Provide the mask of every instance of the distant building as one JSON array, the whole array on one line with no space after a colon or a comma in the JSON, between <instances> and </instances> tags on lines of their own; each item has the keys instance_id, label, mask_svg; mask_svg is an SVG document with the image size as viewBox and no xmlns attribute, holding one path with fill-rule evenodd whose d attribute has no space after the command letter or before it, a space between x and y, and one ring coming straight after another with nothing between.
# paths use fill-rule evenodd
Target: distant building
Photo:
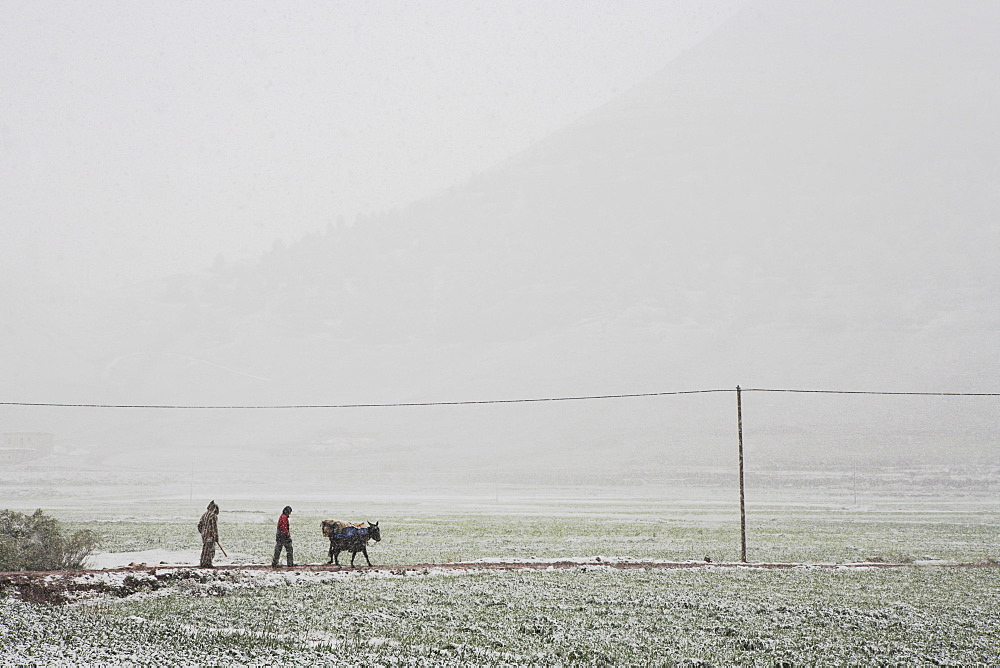
<instances>
[{"instance_id":1,"label":"distant building","mask_svg":"<svg viewBox=\"0 0 1000 668\"><path fill-rule=\"evenodd\" d=\"M0 464L9 464L20 463L44 457L54 453L54 435L50 433L34 432L20 432L18 433L8 433L0 434Z\"/></svg>"}]
</instances>

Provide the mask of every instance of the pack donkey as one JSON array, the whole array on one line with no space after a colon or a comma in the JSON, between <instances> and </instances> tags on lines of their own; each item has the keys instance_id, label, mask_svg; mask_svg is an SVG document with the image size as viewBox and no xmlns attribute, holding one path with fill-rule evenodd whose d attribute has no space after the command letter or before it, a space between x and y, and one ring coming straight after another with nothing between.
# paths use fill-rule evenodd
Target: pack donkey
<instances>
[{"instance_id":1,"label":"pack donkey","mask_svg":"<svg viewBox=\"0 0 1000 668\"><path fill-rule=\"evenodd\" d=\"M339 555L343 550L352 552L351 566L353 569L355 559L358 552L362 552L369 566L373 566L367 552L367 545L369 540L380 541L381 537L378 522L373 524L369 522L349 523L337 520L324 520L321 524L323 535L330 538L329 560L327 563L334 563L339 566Z\"/></svg>"}]
</instances>

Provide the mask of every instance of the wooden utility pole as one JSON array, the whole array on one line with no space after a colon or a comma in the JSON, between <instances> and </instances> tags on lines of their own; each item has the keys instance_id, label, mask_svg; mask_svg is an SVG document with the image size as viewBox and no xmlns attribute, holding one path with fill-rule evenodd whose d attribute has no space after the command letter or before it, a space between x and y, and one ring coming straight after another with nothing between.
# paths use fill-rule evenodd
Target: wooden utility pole
<instances>
[{"instance_id":1,"label":"wooden utility pole","mask_svg":"<svg viewBox=\"0 0 1000 668\"><path fill-rule=\"evenodd\" d=\"M741 396L741 388L737 385L736 389L738 420L739 454L739 480L740 502L741 530L741 562L747 562L746 534L745 498L744 475L744 464L743 441Z\"/></svg>"}]
</instances>

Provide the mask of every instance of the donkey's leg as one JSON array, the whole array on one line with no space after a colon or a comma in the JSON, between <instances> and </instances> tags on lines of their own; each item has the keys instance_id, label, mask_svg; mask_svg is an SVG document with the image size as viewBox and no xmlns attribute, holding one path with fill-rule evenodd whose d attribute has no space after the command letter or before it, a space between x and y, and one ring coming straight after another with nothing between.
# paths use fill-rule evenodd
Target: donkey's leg
<instances>
[{"instance_id":1,"label":"donkey's leg","mask_svg":"<svg viewBox=\"0 0 1000 668\"><path fill-rule=\"evenodd\" d=\"M363 549L363 553L367 562L369 567L373 566L370 560L367 552L367 548L365 546Z\"/></svg>"},{"instance_id":2,"label":"donkey's leg","mask_svg":"<svg viewBox=\"0 0 1000 668\"><path fill-rule=\"evenodd\" d=\"M327 564L333 563L334 557L333 541L331 539L331 542L328 554L329 559L328 560Z\"/></svg>"}]
</instances>

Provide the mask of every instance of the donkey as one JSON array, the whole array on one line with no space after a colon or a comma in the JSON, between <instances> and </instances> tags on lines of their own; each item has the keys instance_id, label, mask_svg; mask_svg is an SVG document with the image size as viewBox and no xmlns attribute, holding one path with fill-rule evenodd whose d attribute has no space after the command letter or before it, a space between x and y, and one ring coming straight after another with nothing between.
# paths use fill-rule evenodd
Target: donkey
<instances>
[{"instance_id":1,"label":"donkey","mask_svg":"<svg viewBox=\"0 0 1000 668\"><path fill-rule=\"evenodd\" d=\"M358 552L363 554L369 566L372 566L367 550L368 540L381 541L380 529L377 522L373 524L369 522L348 523L337 520L324 520L321 524L323 535L329 537L330 543L328 564L333 563L339 566L339 555L343 550L352 552L351 566L353 569L355 559Z\"/></svg>"}]
</instances>

